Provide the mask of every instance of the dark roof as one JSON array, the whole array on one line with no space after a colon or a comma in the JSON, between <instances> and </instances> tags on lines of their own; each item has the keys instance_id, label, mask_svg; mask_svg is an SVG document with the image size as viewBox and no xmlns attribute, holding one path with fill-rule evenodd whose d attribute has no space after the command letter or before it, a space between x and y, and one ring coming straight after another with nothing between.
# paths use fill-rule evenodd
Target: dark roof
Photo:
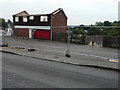
<instances>
[{"instance_id":1,"label":"dark roof","mask_svg":"<svg viewBox=\"0 0 120 90\"><path fill-rule=\"evenodd\" d=\"M55 14L64 9L60 8L58 8L58 9L51 13L51 14Z\"/></svg>"},{"instance_id":2,"label":"dark roof","mask_svg":"<svg viewBox=\"0 0 120 90\"><path fill-rule=\"evenodd\" d=\"M62 11L66 18L67 18L67 17L62 8L59 8L53 12L49 14L28 14L28 12L24 11L18 13L12 16L18 16L19 14L26 13L26 15L21 15L24 16L39 16L44 15L42 16L49 15L54 15L61 11Z\"/></svg>"},{"instance_id":3,"label":"dark roof","mask_svg":"<svg viewBox=\"0 0 120 90\"><path fill-rule=\"evenodd\" d=\"M50 15L48 14L32 14L30 15L28 16L41 16Z\"/></svg>"},{"instance_id":4,"label":"dark roof","mask_svg":"<svg viewBox=\"0 0 120 90\"><path fill-rule=\"evenodd\" d=\"M68 17L66 15L62 8L59 8L50 14L54 15L58 13L58 12L62 11L66 18Z\"/></svg>"}]
</instances>

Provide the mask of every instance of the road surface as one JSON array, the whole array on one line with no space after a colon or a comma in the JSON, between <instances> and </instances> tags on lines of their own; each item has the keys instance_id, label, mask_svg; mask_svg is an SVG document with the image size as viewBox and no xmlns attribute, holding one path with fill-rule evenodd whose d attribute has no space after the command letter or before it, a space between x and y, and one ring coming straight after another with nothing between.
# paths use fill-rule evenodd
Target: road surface
<instances>
[{"instance_id":1,"label":"road surface","mask_svg":"<svg viewBox=\"0 0 120 90\"><path fill-rule=\"evenodd\" d=\"M5 37L5 42L7 43L11 46L16 46L21 47L30 48L32 47L37 49L38 53L45 54L52 56L64 57L65 55L66 50L67 48L67 44L65 43L54 42L48 41L42 41L38 40L40 41L35 40L31 41L31 40L22 39L10 37ZM91 60L106 60L111 59L115 60L118 59L118 50L116 49L106 48L102 48L94 47L86 45L84 46L85 45L80 45L70 44L70 51L73 59L77 59L88 60L88 59Z\"/></svg>"},{"instance_id":2,"label":"road surface","mask_svg":"<svg viewBox=\"0 0 120 90\"><path fill-rule=\"evenodd\" d=\"M3 72L3 78L2 80L3 88L118 88L118 73L114 71L109 71L101 69L92 68L88 67L84 67L72 65L55 62L42 60L40 59L36 59L28 57L20 56L4 53L3 52L2 58L2 62L3 68L2 66Z\"/></svg>"}]
</instances>

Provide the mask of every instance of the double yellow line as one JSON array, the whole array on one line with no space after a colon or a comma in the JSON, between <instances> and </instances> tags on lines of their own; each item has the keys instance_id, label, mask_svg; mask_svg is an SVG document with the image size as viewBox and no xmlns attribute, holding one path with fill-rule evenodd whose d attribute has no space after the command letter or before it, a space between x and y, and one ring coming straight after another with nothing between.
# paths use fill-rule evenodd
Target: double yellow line
<instances>
[{"instance_id":1,"label":"double yellow line","mask_svg":"<svg viewBox=\"0 0 120 90\"><path fill-rule=\"evenodd\" d=\"M112 62L119 63L120 61L118 60L111 59L108 61Z\"/></svg>"}]
</instances>

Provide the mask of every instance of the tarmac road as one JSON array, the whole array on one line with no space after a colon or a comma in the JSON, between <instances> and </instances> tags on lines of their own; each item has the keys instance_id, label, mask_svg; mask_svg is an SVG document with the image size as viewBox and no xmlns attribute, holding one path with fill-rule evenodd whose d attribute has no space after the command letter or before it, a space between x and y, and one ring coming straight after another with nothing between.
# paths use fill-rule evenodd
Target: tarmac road
<instances>
[{"instance_id":1,"label":"tarmac road","mask_svg":"<svg viewBox=\"0 0 120 90\"><path fill-rule=\"evenodd\" d=\"M11 54L3 53L2 56L2 69L3 75L2 82L3 88L118 88L118 72L100 69L85 67L78 66L66 64L55 62L48 61L37 59L31 58L29 57L19 56Z\"/></svg>"}]
</instances>

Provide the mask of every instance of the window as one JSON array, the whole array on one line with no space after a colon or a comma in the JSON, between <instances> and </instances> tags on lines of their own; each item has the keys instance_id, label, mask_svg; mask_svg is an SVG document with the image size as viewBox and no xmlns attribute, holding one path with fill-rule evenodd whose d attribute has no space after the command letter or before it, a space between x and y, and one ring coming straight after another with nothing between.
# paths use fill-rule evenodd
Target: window
<instances>
[{"instance_id":1,"label":"window","mask_svg":"<svg viewBox=\"0 0 120 90\"><path fill-rule=\"evenodd\" d=\"M19 22L19 17L15 17L15 22Z\"/></svg>"},{"instance_id":2,"label":"window","mask_svg":"<svg viewBox=\"0 0 120 90\"><path fill-rule=\"evenodd\" d=\"M46 16L41 16L40 19L41 22L47 22L48 21L48 17Z\"/></svg>"},{"instance_id":3,"label":"window","mask_svg":"<svg viewBox=\"0 0 120 90\"><path fill-rule=\"evenodd\" d=\"M27 22L27 17L25 15L23 18L23 22Z\"/></svg>"},{"instance_id":4,"label":"window","mask_svg":"<svg viewBox=\"0 0 120 90\"><path fill-rule=\"evenodd\" d=\"M34 20L34 16L30 16L29 18L30 20Z\"/></svg>"}]
</instances>

